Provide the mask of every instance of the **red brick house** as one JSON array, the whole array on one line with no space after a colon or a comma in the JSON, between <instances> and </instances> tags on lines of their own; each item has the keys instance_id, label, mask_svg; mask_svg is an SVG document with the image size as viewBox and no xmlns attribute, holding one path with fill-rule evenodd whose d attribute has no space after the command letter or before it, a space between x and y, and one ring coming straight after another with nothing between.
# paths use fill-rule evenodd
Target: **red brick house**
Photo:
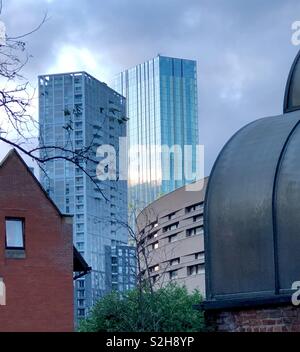
<instances>
[{"instance_id":1,"label":"red brick house","mask_svg":"<svg viewBox=\"0 0 300 352\"><path fill-rule=\"evenodd\" d=\"M73 317L73 258L72 229L72 217L62 215L25 163L16 151L11 150L0 165L0 280L4 282L6 290L6 305L0 305L0 331L9 331L25 332L29 331L56 332L65 332L72 331L74 326Z\"/></svg>"}]
</instances>

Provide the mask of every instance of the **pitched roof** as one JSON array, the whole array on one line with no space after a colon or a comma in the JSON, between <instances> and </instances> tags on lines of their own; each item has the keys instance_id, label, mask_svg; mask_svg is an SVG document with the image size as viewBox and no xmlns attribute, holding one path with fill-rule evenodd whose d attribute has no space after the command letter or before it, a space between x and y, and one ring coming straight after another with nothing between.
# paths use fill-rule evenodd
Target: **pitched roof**
<instances>
[{"instance_id":1,"label":"pitched roof","mask_svg":"<svg viewBox=\"0 0 300 352\"><path fill-rule=\"evenodd\" d=\"M91 272L91 268L87 263L83 257L74 246L73 255L73 271L76 272L83 272L88 273L90 270Z\"/></svg>"},{"instance_id":2,"label":"pitched roof","mask_svg":"<svg viewBox=\"0 0 300 352\"><path fill-rule=\"evenodd\" d=\"M65 214L62 213L46 191L44 189L39 181L35 176L32 171L25 162L16 149L11 149L0 163L0 171L3 166L11 161L13 157L17 157L21 162L21 163L27 170L34 181L44 194L47 199L52 205L56 210L58 214L62 217L73 217L73 215ZM73 268L74 272L81 272L88 273L91 269L88 265L85 260L77 250L74 245L73 247Z\"/></svg>"},{"instance_id":3,"label":"pitched roof","mask_svg":"<svg viewBox=\"0 0 300 352\"><path fill-rule=\"evenodd\" d=\"M34 181L44 194L48 200L56 210L60 216L65 217L73 217L73 215L66 214L62 213L55 203L51 198L47 192L45 190L37 178L21 156L15 148L12 148L6 155L0 163L0 170L7 163L15 156L20 160L23 165L27 170Z\"/></svg>"}]
</instances>

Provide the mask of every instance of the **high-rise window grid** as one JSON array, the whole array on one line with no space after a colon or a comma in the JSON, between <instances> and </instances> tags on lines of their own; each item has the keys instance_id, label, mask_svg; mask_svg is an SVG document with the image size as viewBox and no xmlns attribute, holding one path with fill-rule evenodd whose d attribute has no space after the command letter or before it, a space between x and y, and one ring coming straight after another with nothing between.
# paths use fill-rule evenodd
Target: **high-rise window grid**
<instances>
[{"instance_id":1,"label":"high-rise window grid","mask_svg":"<svg viewBox=\"0 0 300 352\"><path fill-rule=\"evenodd\" d=\"M74 243L93 269L92 274L81 280L79 284L85 286L76 288L81 300L77 312L80 318L86 315L92 304L106 291L105 274L105 263L104 248L112 239L127 240L126 228L120 229L117 233L113 224L119 220L125 222L127 218L127 181L120 181L117 185L115 181L101 181L98 185L109 200L112 193L116 196L110 201L116 214L120 218L113 221L107 221L111 216L110 207L107 207L98 189L84 173L81 169L81 166L93 174L98 163L82 163L79 167L61 160L56 160L46 164L46 176L41 179L45 188L61 210L63 212L74 214ZM72 73L42 76L39 77L39 93L40 141L41 145L48 145L64 146L79 151L84 147L91 146L95 157L97 148L103 144L111 144L118 150L119 137L126 137L126 122L125 99L106 85L84 72ZM119 111L114 115L109 111L113 105ZM59 153L51 150L47 152L54 155ZM79 302L75 300L75 304L79 304Z\"/></svg>"}]
</instances>

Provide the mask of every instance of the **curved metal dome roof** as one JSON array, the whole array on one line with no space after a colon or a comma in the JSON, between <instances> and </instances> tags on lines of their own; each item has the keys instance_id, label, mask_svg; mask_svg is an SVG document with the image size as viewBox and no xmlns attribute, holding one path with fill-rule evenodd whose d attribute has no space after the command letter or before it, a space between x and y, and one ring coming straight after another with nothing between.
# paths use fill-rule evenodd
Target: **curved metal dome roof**
<instances>
[{"instance_id":1,"label":"curved metal dome roof","mask_svg":"<svg viewBox=\"0 0 300 352\"><path fill-rule=\"evenodd\" d=\"M292 111L299 110L300 108L300 50L299 52L295 59L291 68L290 73L288 78L285 92L284 105L284 113L290 112Z\"/></svg>"},{"instance_id":2,"label":"curved metal dome roof","mask_svg":"<svg viewBox=\"0 0 300 352\"><path fill-rule=\"evenodd\" d=\"M218 157L213 168L207 189L204 214L205 220L206 270L207 300L246 299L279 298L291 292L292 282L300 280L300 116L300 111L296 111L296 107L299 102L296 97L300 90L299 54L290 73L285 102L285 111L294 111L284 115L260 119L249 124L236 133L225 146Z\"/></svg>"}]
</instances>

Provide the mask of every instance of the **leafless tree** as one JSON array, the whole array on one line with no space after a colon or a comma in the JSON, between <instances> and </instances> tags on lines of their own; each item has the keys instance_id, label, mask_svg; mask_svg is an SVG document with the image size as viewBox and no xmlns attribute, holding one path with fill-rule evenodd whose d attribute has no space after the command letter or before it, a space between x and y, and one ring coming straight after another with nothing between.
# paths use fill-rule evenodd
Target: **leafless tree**
<instances>
[{"instance_id":1,"label":"leafless tree","mask_svg":"<svg viewBox=\"0 0 300 352\"><path fill-rule=\"evenodd\" d=\"M129 217L132 221L126 222L116 215L113 220L118 224L119 230L126 229L129 235L129 241L135 248L136 270L131 273L131 274L135 275L136 279L138 294L139 319L141 320L141 327L143 323L143 316L151 314L153 321L153 329L160 324L154 313L155 309L146 298L149 292L153 296L155 291L158 298L157 293L164 294L164 290L158 290L171 281L164 278L168 273L170 266L168 258L172 257L172 253L175 249L173 248L171 252L166 252L166 248L164 247L159 248L160 251L158 255L156 250L152 247L155 241L153 236L156 232L156 225L159 215L154 208L150 205L143 207L137 207L138 202L135 202L129 206ZM158 262L161 264L157 275L153 275L153 268ZM160 240L158 236L156 240ZM153 309L153 315L151 313Z\"/></svg>"},{"instance_id":2,"label":"leafless tree","mask_svg":"<svg viewBox=\"0 0 300 352\"><path fill-rule=\"evenodd\" d=\"M55 143L52 145L44 144L40 135L39 145L36 141L39 133L39 122L30 111L32 110L32 104L36 93L29 81L24 75L25 67L30 59L30 56L27 51L27 40L29 40L31 35L40 29L48 19L46 14L39 24L29 32L21 35L14 36L4 33L0 46L0 141L14 148L37 163L41 170L46 174L45 167L46 163L53 160L64 160L73 164L77 167L92 181L99 192L106 201L110 202L97 182L96 172L91 172L89 165L97 162L94 150L91 145L80 148L76 148L70 143L71 138L62 145ZM73 127L72 117L78 112L74 111L64 111L66 117L69 116L69 124L64 125L64 129L69 133ZM3 11L2 0L0 0L0 15Z\"/></svg>"}]
</instances>

